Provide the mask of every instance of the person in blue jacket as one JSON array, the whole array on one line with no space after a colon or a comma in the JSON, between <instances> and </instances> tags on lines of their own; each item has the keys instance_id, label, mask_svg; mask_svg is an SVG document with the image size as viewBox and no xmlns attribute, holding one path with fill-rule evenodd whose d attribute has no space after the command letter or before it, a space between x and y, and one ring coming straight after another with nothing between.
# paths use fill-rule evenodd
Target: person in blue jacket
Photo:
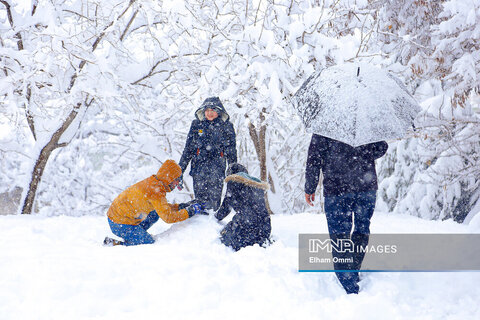
<instances>
[{"instance_id":1,"label":"person in blue jacket","mask_svg":"<svg viewBox=\"0 0 480 320\"><path fill-rule=\"evenodd\" d=\"M372 143L356 147L322 136L313 134L309 147L306 168L305 197L308 204L313 207L315 198L315 191L319 182L320 171L323 171L323 191L325 200L324 205L330 237L334 242L340 239L350 239L356 248L365 247L368 243L370 231L370 220L373 214L376 200L377 178L375 167L375 160L383 156L388 148L388 144L384 141ZM341 254L332 249L333 256L339 258L338 261L348 261L353 258L354 263L334 263L334 270L360 270L364 255L364 251L355 249L353 253L347 252ZM359 277L358 272L336 272L337 277L347 293L359 293Z\"/></svg>"},{"instance_id":2,"label":"person in blue jacket","mask_svg":"<svg viewBox=\"0 0 480 320\"><path fill-rule=\"evenodd\" d=\"M179 163L183 174L189 163L191 163L190 174L193 179L193 186L195 197L198 201L205 203L205 208L216 211L220 204L227 164L234 163L237 161L236 138L235 132L232 124L229 120L229 116L219 98L217 97L211 97L206 99L195 113L195 120L192 121L184 149Z\"/></svg>"},{"instance_id":3,"label":"person in blue jacket","mask_svg":"<svg viewBox=\"0 0 480 320\"><path fill-rule=\"evenodd\" d=\"M236 163L229 166L226 179L227 185L226 193L221 205L215 216L218 220L224 219L233 209L236 213L230 222L225 226L221 232L220 239L222 243L236 251L244 247L256 244L263 245L267 243L270 236L271 230L270 216L265 204L265 192L268 188L268 184L256 178L249 175L245 167L240 164Z\"/></svg>"}]
</instances>

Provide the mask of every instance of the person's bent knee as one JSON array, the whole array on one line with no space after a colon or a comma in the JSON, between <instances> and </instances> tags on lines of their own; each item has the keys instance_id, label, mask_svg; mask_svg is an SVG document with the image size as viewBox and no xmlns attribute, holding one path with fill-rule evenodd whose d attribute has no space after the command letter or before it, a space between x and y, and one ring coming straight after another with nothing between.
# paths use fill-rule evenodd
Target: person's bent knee
<instances>
[{"instance_id":1,"label":"person's bent knee","mask_svg":"<svg viewBox=\"0 0 480 320\"><path fill-rule=\"evenodd\" d=\"M152 244L156 241L153 238L153 237L148 238L144 237L146 238L136 239L132 239L129 241L125 241L125 245L128 246L132 246L146 244Z\"/></svg>"}]
</instances>

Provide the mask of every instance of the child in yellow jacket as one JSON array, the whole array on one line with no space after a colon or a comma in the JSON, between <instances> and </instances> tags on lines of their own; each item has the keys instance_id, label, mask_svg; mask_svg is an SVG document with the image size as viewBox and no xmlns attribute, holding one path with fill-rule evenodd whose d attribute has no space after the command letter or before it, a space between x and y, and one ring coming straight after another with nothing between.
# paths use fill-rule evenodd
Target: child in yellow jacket
<instances>
[{"instance_id":1,"label":"child in yellow jacket","mask_svg":"<svg viewBox=\"0 0 480 320\"><path fill-rule=\"evenodd\" d=\"M153 243L154 239L147 231L160 217L167 223L173 223L185 220L196 214L202 213L204 207L200 204L195 202L182 204L168 204L166 197L166 193L171 191L178 185L182 172L180 167L174 160L166 160L157 173L131 186L118 195L111 205L107 213L109 225L114 234L124 239L124 243L107 237L104 241L104 245L114 245L121 244L126 246Z\"/></svg>"}]
</instances>

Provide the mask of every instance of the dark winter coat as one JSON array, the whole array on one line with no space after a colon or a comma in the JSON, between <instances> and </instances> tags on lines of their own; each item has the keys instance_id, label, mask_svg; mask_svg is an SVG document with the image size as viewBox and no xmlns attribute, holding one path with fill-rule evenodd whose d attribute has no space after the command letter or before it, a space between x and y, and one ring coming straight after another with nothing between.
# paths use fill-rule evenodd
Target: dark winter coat
<instances>
[{"instance_id":1,"label":"dark winter coat","mask_svg":"<svg viewBox=\"0 0 480 320\"><path fill-rule=\"evenodd\" d=\"M270 217L265 205L265 196L264 191L268 188L268 184L250 176L244 172L241 172L227 176L225 180L227 183L227 190L221 206L216 214L216 218L221 220L227 216L232 209L237 213L221 232L221 241L227 246L231 247L236 251L244 247L256 244L262 245L269 239L271 231Z\"/></svg>"},{"instance_id":2,"label":"dark winter coat","mask_svg":"<svg viewBox=\"0 0 480 320\"><path fill-rule=\"evenodd\" d=\"M323 183L324 190L323 191L325 196L330 196L368 191L377 190L377 177L375 169L375 159L382 157L386 152L388 148L388 144L384 141L369 144L357 147L353 147L345 143L322 136L314 134L312 137L308 153L306 169L306 173L305 194L314 194L319 181L320 170L322 170L324 178Z\"/></svg>"},{"instance_id":3,"label":"dark winter coat","mask_svg":"<svg viewBox=\"0 0 480 320\"><path fill-rule=\"evenodd\" d=\"M191 161L191 166L190 175L194 177L209 176L215 175L222 179L225 177L225 172L227 163L234 163L237 161L236 144L236 138L233 126L229 120L229 116L218 98L207 98L195 114L196 118L192 123L187 138L183 153L179 162L183 173ZM212 107L219 115L216 119L210 121L205 118L205 110Z\"/></svg>"}]
</instances>

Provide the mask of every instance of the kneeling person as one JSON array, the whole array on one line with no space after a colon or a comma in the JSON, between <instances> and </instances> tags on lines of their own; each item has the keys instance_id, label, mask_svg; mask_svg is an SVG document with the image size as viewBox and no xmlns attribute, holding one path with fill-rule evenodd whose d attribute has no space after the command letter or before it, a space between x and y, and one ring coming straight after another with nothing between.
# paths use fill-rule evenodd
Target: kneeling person
<instances>
[{"instance_id":1,"label":"kneeling person","mask_svg":"<svg viewBox=\"0 0 480 320\"><path fill-rule=\"evenodd\" d=\"M230 247L237 251L244 247L256 244L263 245L269 239L271 231L270 217L265 205L265 195L264 191L268 189L268 184L247 174L247 170L241 165L236 163L231 165L227 172L227 176L225 180L227 184L226 194L220 208L216 213L216 218L220 220L224 219L233 208L236 213L232 220L224 228L221 232L221 242Z\"/></svg>"},{"instance_id":2,"label":"kneeling person","mask_svg":"<svg viewBox=\"0 0 480 320\"><path fill-rule=\"evenodd\" d=\"M119 244L128 246L132 245L147 244L154 243L154 238L146 231L160 218L167 223L176 223L187 219L196 214L202 213L203 209L202 205L198 203L180 204L168 204L166 197L166 193L172 191L178 184L182 171L178 164L172 160L166 160L157 173L131 186L124 191L114 200L107 213L109 225L114 234L124 239L124 243L107 237L103 243L107 245L115 245Z\"/></svg>"}]
</instances>

